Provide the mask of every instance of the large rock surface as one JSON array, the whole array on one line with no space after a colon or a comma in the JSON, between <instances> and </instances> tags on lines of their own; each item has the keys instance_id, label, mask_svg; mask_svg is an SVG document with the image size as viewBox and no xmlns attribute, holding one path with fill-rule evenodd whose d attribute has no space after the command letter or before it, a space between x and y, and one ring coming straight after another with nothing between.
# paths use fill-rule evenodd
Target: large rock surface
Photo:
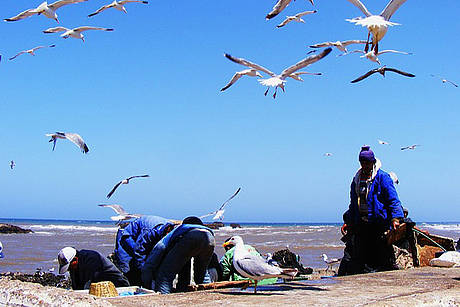
<instances>
[{"instance_id":1,"label":"large rock surface","mask_svg":"<svg viewBox=\"0 0 460 307\"><path fill-rule=\"evenodd\" d=\"M0 233L10 234L13 233L32 233L34 232L30 229L25 229L18 226L13 225L9 224L1 224L0 222Z\"/></svg>"}]
</instances>

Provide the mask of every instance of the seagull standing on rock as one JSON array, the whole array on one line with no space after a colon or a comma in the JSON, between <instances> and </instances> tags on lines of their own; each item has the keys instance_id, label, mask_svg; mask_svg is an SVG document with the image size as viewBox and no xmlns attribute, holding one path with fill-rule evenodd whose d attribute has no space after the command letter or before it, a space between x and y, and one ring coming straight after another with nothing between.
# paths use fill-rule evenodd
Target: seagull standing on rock
<instances>
[{"instance_id":1,"label":"seagull standing on rock","mask_svg":"<svg viewBox=\"0 0 460 307\"><path fill-rule=\"evenodd\" d=\"M47 29L42 32L45 33L52 33L65 32L59 36L63 37L61 38L67 39L68 37L72 37L77 39L81 39L84 43L84 35L80 32L91 30L113 31L115 30L112 28L107 28L88 26L82 26L73 29L69 29L64 27L56 27Z\"/></svg>"},{"instance_id":2,"label":"seagull standing on rock","mask_svg":"<svg viewBox=\"0 0 460 307\"><path fill-rule=\"evenodd\" d=\"M326 271L331 270L333 270L333 266L340 263L341 259L342 258L328 258L328 256L327 255L323 253L321 256L323 260L327 265Z\"/></svg>"},{"instance_id":3,"label":"seagull standing on rock","mask_svg":"<svg viewBox=\"0 0 460 307\"><path fill-rule=\"evenodd\" d=\"M70 4L78 3L87 1L89 0L62 0L49 4L45 1L36 8L27 10L21 13L16 16L9 18L3 20L8 21L16 21L32 16L36 14L40 15L44 15L44 16L54 20L59 23L58 17L56 13L56 10L65 5Z\"/></svg>"},{"instance_id":4,"label":"seagull standing on rock","mask_svg":"<svg viewBox=\"0 0 460 307\"><path fill-rule=\"evenodd\" d=\"M239 236L233 236L226 242L225 242L223 246L231 245L235 246L233 257L233 265L237 272L242 276L254 280L255 285L254 288L254 293L257 293L257 284L259 280L275 277L279 277L291 279L297 274L298 270L289 268L282 268L268 264L266 260L259 255L250 254L244 246L243 239Z\"/></svg>"}]
</instances>

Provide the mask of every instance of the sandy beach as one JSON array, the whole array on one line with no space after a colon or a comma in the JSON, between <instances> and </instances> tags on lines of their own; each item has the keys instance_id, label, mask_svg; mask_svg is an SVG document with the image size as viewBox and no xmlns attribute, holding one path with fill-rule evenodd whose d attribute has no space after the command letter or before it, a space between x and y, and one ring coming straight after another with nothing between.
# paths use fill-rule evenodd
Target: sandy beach
<instances>
[{"instance_id":1,"label":"sandy beach","mask_svg":"<svg viewBox=\"0 0 460 307\"><path fill-rule=\"evenodd\" d=\"M234 289L221 289L175 294L103 299L67 290L16 281L0 280L0 305L23 305L28 306L40 304L42 306L120 306L124 307L137 306L188 306L192 304L202 306L228 305L237 306L307 306L440 306L460 306L460 268L442 268L424 267L402 271L383 272L335 278L328 278L316 280L297 281L270 286L260 287L258 294L253 294L253 287L246 290Z\"/></svg>"}]
</instances>

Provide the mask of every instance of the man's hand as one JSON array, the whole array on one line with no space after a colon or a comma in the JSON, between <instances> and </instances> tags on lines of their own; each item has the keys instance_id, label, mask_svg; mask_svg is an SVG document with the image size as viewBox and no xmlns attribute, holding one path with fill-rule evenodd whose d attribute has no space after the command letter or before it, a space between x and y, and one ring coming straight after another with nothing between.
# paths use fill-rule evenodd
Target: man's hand
<instances>
[{"instance_id":1,"label":"man's hand","mask_svg":"<svg viewBox=\"0 0 460 307\"><path fill-rule=\"evenodd\" d=\"M396 230L398 227L399 229L400 224L399 219L393 219L392 222L392 228Z\"/></svg>"},{"instance_id":2,"label":"man's hand","mask_svg":"<svg viewBox=\"0 0 460 307\"><path fill-rule=\"evenodd\" d=\"M341 228L341 234L344 236L347 234L348 226L345 222Z\"/></svg>"}]
</instances>

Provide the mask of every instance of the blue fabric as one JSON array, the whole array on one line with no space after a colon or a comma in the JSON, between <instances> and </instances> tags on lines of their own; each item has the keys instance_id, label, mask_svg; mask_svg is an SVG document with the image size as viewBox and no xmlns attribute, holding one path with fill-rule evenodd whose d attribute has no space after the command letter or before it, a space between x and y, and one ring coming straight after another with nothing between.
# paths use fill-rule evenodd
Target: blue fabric
<instances>
[{"instance_id":1,"label":"blue fabric","mask_svg":"<svg viewBox=\"0 0 460 307\"><path fill-rule=\"evenodd\" d=\"M201 225L189 224L182 224L177 227L160 240L155 246L149 255L146 259L142 268L142 279L144 287L151 289L152 281L157 270L163 259L165 254L174 243L177 238L183 235L193 229L207 229L213 236L214 234L212 230L207 227Z\"/></svg>"},{"instance_id":2,"label":"blue fabric","mask_svg":"<svg viewBox=\"0 0 460 307\"><path fill-rule=\"evenodd\" d=\"M393 218L403 218L403 212L402 207L392 180L389 174L384 171L379 169L374 179L369 188L367 199L368 209L368 220L370 224L375 224L384 227L389 227L390 223ZM358 196L356 192L356 185L354 180L351 185L349 209L343 215L344 222L349 225L356 225L362 222L361 221L358 204Z\"/></svg>"},{"instance_id":3,"label":"blue fabric","mask_svg":"<svg viewBox=\"0 0 460 307\"><path fill-rule=\"evenodd\" d=\"M145 260L151 251L161 238L165 236L167 228L174 224L168 222L164 224L159 224L152 228L144 230L142 234L138 238L136 242L136 246L134 254L135 266L140 270L144 264Z\"/></svg>"},{"instance_id":4,"label":"blue fabric","mask_svg":"<svg viewBox=\"0 0 460 307\"><path fill-rule=\"evenodd\" d=\"M150 215L146 216L143 216L134 220L123 230L122 237L120 243L124 250L130 255L134 255L135 250L136 246L136 241L140 234L141 235L144 230L153 228L159 224L164 224L169 221L162 217Z\"/></svg>"},{"instance_id":5,"label":"blue fabric","mask_svg":"<svg viewBox=\"0 0 460 307\"><path fill-rule=\"evenodd\" d=\"M123 229L118 229L116 239L114 254L117 263L116 264L119 269L125 274L125 273L129 272L129 265L132 258L123 248L120 244L121 236L122 238Z\"/></svg>"}]
</instances>

